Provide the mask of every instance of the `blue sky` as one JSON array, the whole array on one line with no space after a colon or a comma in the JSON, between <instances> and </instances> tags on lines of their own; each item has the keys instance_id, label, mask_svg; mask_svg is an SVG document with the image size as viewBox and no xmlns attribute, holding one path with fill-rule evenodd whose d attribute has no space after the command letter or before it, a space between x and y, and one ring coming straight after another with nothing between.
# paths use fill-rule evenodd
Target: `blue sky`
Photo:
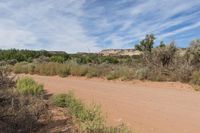
<instances>
[{"instance_id":1,"label":"blue sky","mask_svg":"<svg viewBox=\"0 0 200 133\"><path fill-rule=\"evenodd\" d=\"M33 49L60 50L72 53L77 52L91 52L98 51L102 49L113 48L133 48L135 44L139 42L145 35L151 33L155 34L157 39L156 44L163 40L164 42L168 43L171 41L176 41L178 47L188 47L189 42L194 39L200 38L200 0L0 0L0 48L3 49L11 48L24 49Z\"/></svg>"}]
</instances>

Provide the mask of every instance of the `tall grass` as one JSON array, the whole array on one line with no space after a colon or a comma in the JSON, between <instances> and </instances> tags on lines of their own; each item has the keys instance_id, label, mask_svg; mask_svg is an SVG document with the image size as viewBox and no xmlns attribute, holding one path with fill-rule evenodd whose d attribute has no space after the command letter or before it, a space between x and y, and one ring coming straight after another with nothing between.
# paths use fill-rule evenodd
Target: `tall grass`
<instances>
[{"instance_id":1,"label":"tall grass","mask_svg":"<svg viewBox=\"0 0 200 133\"><path fill-rule=\"evenodd\" d=\"M69 75L76 76L85 76L89 78L96 77L101 77L105 78L109 80L116 80L114 79L127 80L138 79L142 80L161 81L174 81L189 82L193 84L199 84L196 82L199 82L198 75L199 75L197 71L193 71L193 67L186 64L185 62L186 65L179 63L181 61L176 61L173 65L166 67L161 65L157 66L151 64L147 64L145 67L143 64L138 64L138 66L129 66L121 64L116 65L112 64L79 64L73 61L67 61L69 62L61 63L54 62L38 63L29 63L23 62L15 64L13 68L13 72L16 73L24 73L35 74L51 76L58 75L61 77L65 77Z\"/></svg>"},{"instance_id":2,"label":"tall grass","mask_svg":"<svg viewBox=\"0 0 200 133\"><path fill-rule=\"evenodd\" d=\"M87 74L88 70L88 66L86 65L80 65L74 62L72 62L68 65L70 65L70 74L73 76L85 76Z\"/></svg>"},{"instance_id":3,"label":"tall grass","mask_svg":"<svg viewBox=\"0 0 200 133\"><path fill-rule=\"evenodd\" d=\"M126 66L116 66L118 67L113 67L115 68L106 75L106 76L108 80L111 80L120 78L122 80L129 80L134 79L135 73L134 69Z\"/></svg>"}]
</instances>

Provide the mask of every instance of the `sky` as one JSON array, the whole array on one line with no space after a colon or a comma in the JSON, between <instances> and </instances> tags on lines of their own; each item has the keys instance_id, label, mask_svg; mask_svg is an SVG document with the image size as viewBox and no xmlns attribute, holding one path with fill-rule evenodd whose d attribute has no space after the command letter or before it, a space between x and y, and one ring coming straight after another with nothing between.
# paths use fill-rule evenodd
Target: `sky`
<instances>
[{"instance_id":1,"label":"sky","mask_svg":"<svg viewBox=\"0 0 200 133\"><path fill-rule=\"evenodd\" d=\"M192 40L200 38L200 0L0 0L0 49L17 48L15 49L52 50L65 51L70 53L83 52L96 52L105 49L113 48L117 49L122 48L134 48L135 43L136 44L148 34L153 33L156 37L155 45L158 45L160 41L164 41L166 43L170 43L171 41L175 41L178 47L187 47Z\"/></svg>"}]
</instances>

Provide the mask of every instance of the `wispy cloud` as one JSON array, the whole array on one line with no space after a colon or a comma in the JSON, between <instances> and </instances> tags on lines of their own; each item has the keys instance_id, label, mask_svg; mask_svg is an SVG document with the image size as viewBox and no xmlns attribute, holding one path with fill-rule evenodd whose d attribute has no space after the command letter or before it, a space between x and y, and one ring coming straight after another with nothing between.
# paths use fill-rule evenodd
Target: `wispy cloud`
<instances>
[{"instance_id":1,"label":"wispy cloud","mask_svg":"<svg viewBox=\"0 0 200 133\"><path fill-rule=\"evenodd\" d=\"M142 0L118 0L120 1L112 0L78 0L47 0L43 1L37 0L19 0L15 1L11 0L0 0L0 48L19 48L57 50L63 50L69 52L92 51L97 51L104 48L124 48L131 47L141 39L148 33L154 33L157 37L158 41L162 40L166 41L175 40L181 45L178 46L185 46L189 41L189 39L200 38L200 1L198 0L149 0L148 1Z\"/></svg>"}]
</instances>

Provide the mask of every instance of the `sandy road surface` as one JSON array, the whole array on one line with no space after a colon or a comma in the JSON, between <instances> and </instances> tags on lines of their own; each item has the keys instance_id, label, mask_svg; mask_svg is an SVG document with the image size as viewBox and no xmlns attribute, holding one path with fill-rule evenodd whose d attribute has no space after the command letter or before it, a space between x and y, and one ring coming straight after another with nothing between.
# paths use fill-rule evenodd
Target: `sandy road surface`
<instances>
[{"instance_id":1,"label":"sandy road surface","mask_svg":"<svg viewBox=\"0 0 200 133\"><path fill-rule=\"evenodd\" d=\"M50 93L63 93L69 90L73 90L78 97L87 102L91 102L100 103L102 106L102 110L107 113L109 123L114 124L118 123L120 120L125 122L138 133L200 133L200 93L193 91L189 85L178 83L169 83L147 82L131 81L133 82L108 81L101 79L90 79L73 77L63 78L56 77L38 76L34 75L33 78L39 82L44 84L45 89Z\"/></svg>"}]
</instances>

